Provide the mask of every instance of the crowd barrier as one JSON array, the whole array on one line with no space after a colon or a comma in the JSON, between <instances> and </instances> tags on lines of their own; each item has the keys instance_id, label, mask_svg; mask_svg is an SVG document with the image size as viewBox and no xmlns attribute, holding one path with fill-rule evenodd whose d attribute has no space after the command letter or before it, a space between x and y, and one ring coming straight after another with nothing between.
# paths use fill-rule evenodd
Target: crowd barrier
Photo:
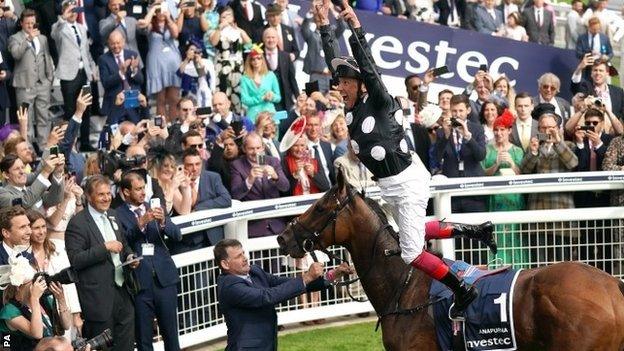
<instances>
[{"instance_id":1,"label":"crowd barrier","mask_svg":"<svg viewBox=\"0 0 624 351\"><path fill-rule=\"evenodd\" d=\"M581 260L621 277L624 272L620 266L624 242L621 230L624 220L624 211L619 207L456 214L451 212L451 198L455 196L486 195L506 193L528 193L624 190L624 171L614 172L562 173L554 174L526 175L508 177L459 178L434 180L431 184L435 218L458 222L477 223L489 220L496 224L496 234L505 261L492 261L493 257L479 244L461 240L443 240L437 242L437 248L442 251L445 257L463 259L470 263L499 265L507 262L516 267L528 268L565 260ZM184 235L216 226L224 225L226 237L241 240L253 264L259 264L275 275L294 276L301 273L281 256L274 236L248 239L246 230L248 221L261 218L295 216L303 212L323 194L310 195L248 202L234 202L231 208L200 211L172 219L180 227ZM216 281L219 271L214 262L212 247L173 256L182 281L178 297L178 319L181 346L186 347L222 338L227 334L224 319L219 313L216 297ZM358 284L347 287L333 288L321 294L321 302L316 306L303 306L297 298L278 306L278 320L280 324L286 324L374 311L369 303L354 302L348 297L347 288L354 297L365 297ZM376 187L366 190L366 195L379 200L381 194ZM335 246L332 250L338 256L348 258L348 252ZM162 349L162 343L156 338L156 349ZM329 262L330 267L337 262Z\"/></svg>"}]
</instances>

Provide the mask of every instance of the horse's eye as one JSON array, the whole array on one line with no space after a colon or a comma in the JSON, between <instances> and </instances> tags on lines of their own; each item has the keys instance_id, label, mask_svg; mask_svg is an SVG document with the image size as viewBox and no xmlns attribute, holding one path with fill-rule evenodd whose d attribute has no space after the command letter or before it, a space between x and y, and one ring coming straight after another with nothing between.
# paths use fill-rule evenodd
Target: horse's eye
<instances>
[{"instance_id":1,"label":"horse's eye","mask_svg":"<svg viewBox=\"0 0 624 351\"><path fill-rule=\"evenodd\" d=\"M320 214L324 212L324 210L319 206L314 206L314 212L317 212L315 213Z\"/></svg>"}]
</instances>

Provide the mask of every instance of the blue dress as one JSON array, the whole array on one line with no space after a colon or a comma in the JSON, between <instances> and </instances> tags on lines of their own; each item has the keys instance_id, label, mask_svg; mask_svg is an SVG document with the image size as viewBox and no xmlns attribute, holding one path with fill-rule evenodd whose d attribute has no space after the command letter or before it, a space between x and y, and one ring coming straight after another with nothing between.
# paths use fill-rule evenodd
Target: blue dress
<instances>
[{"instance_id":1,"label":"blue dress","mask_svg":"<svg viewBox=\"0 0 624 351\"><path fill-rule=\"evenodd\" d=\"M178 68L181 63L181 56L169 31L165 29L164 34L157 32L151 31L148 36L149 44L149 51L147 57L147 63L146 67L147 73L147 92L151 95L159 92L167 87L180 87L181 80L177 73Z\"/></svg>"}]
</instances>

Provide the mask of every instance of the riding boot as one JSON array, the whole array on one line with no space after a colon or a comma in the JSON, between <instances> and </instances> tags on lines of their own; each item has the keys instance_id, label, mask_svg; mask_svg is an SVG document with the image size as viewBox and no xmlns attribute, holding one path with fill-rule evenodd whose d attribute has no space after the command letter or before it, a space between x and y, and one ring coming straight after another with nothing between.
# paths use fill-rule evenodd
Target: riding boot
<instances>
[{"instance_id":1,"label":"riding boot","mask_svg":"<svg viewBox=\"0 0 624 351\"><path fill-rule=\"evenodd\" d=\"M473 286L469 288L452 273L447 265L438 257L424 250L420 255L415 258L410 264L414 267L424 272L432 278L439 281L444 284L454 292L454 305L451 316L457 316L477 297L478 293L477 289Z\"/></svg>"},{"instance_id":2,"label":"riding boot","mask_svg":"<svg viewBox=\"0 0 624 351\"><path fill-rule=\"evenodd\" d=\"M461 316L463 312L478 296L478 289L474 286L467 287L466 284L457 277L449 270L445 276L439 280L454 292L454 304L451 310L451 318Z\"/></svg>"},{"instance_id":3,"label":"riding boot","mask_svg":"<svg viewBox=\"0 0 624 351\"><path fill-rule=\"evenodd\" d=\"M462 236L467 238L480 240L484 244L489 247L495 255L497 251L497 245L493 238L493 233L494 227L492 223L488 221L478 225L472 225L461 223L434 221L426 222L425 229L425 236L426 240L448 238Z\"/></svg>"}]
</instances>

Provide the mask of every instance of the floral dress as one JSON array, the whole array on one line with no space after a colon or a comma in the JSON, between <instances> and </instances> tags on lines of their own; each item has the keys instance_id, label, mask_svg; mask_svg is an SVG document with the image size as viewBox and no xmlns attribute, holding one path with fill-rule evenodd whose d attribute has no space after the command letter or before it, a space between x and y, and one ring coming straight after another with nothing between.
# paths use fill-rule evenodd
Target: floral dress
<instances>
[{"instance_id":1,"label":"floral dress","mask_svg":"<svg viewBox=\"0 0 624 351\"><path fill-rule=\"evenodd\" d=\"M241 114L243 109L240 98L240 83L243 72L244 65L243 58L243 43L240 30L232 27L226 27L221 31L221 35L219 41L215 47L216 53L215 69L217 73L216 86L217 90L222 92L229 96L235 113Z\"/></svg>"}]
</instances>

